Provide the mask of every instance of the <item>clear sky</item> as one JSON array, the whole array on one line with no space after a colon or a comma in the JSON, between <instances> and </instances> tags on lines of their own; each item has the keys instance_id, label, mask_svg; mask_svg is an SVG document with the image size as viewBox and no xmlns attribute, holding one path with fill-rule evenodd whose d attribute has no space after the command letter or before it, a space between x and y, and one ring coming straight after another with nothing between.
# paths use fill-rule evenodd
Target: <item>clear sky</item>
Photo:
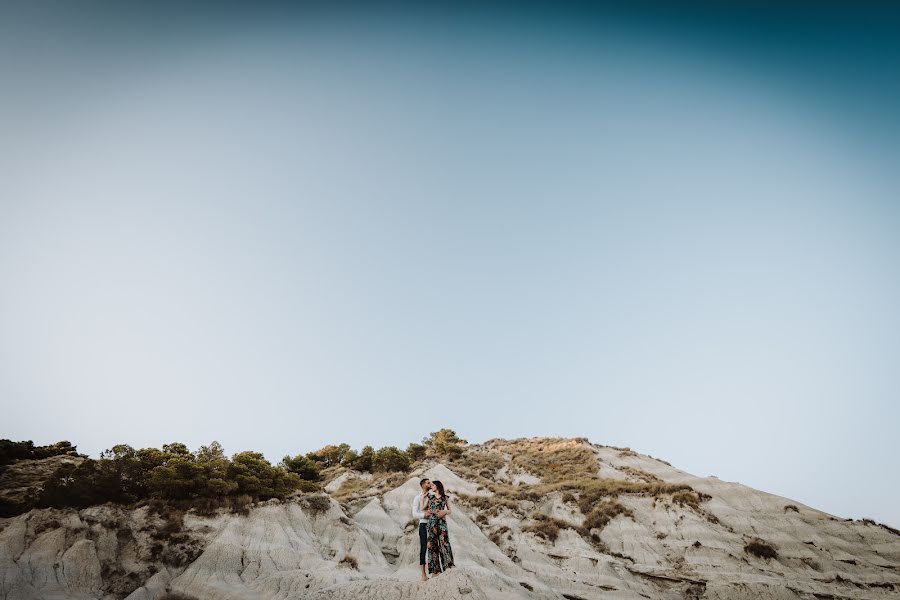
<instances>
[{"instance_id":1,"label":"clear sky","mask_svg":"<svg viewBox=\"0 0 900 600\"><path fill-rule=\"evenodd\" d=\"M871 517L900 527L900 407L900 113L900 52L894 15L749 13L465 10L450 13L282 10L134 13L101 5L45 12L6 7L0 21L0 436L46 443L67 438L91 455L122 441L139 447L181 440L193 447L217 438L229 452L257 448L273 461L332 442L402 446L446 425L474 443L494 437L581 436L659 456L692 473L735 480L847 517Z\"/></svg>"}]
</instances>

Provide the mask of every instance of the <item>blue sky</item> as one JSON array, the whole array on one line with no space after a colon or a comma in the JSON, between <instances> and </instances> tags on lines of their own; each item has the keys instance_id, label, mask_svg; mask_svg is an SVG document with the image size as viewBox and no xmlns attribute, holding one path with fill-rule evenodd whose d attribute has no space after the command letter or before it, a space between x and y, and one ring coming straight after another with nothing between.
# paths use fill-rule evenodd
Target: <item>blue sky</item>
<instances>
[{"instance_id":1,"label":"blue sky","mask_svg":"<svg viewBox=\"0 0 900 600\"><path fill-rule=\"evenodd\" d=\"M842 516L875 518L899 526L897 370L900 296L898 182L898 40L884 15L647 13L565 11L425 13L398 12L88 13L66 12L5 15L0 157L6 173L0 181L0 436L42 442L69 439L91 454L122 441L141 447L177 440L196 446L217 438L230 451L259 448L271 459L337 442L404 445L447 425L471 441L534 435L581 436L650 453L698 475L712 474L793 498Z\"/></svg>"}]
</instances>

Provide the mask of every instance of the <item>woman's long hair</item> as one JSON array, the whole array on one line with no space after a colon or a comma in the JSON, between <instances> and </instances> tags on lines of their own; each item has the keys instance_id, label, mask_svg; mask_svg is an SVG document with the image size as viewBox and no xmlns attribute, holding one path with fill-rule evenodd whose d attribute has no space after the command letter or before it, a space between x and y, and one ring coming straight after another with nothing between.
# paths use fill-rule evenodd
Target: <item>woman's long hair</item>
<instances>
[{"instance_id":1,"label":"woman's long hair","mask_svg":"<svg viewBox=\"0 0 900 600\"><path fill-rule=\"evenodd\" d=\"M441 497L445 499L446 499L446 494L442 482L438 480L433 480L432 483L437 487Z\"/></svg>"}]
</instances>

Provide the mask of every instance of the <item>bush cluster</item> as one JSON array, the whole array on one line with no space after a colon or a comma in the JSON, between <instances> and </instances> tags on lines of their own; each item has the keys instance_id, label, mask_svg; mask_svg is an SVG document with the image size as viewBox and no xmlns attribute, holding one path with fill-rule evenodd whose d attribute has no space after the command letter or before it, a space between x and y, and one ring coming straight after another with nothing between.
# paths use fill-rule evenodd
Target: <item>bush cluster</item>
<instances>
[{"instance_id":1,"label":"bush cluster","mask_svg":"<svg viewBox=\"0 0 900 600\"><path fill-rule=\"evenodd\" d=\"M7 439L2 439L0 442L0 465L11 464L14 460L25 459L42 459L60 455L66 455L77 456L77 448L67 441L61 441L51 445L45 446L35 446L32 441L21 441L17 442Z\"/></svg>"},{"instance_id":2,"label":"bush cluster","mask_svg":"<svg viewBox=\"0 0 900 600\"><path fill-rule=\"evenodd\" d=\"M78 465L70 464L59 467L45 483L35 501L36 507L71 507L80 508L108 502L125 504L154 499L203 503L207 499L221 500L228 497L247 496L257 500L285 497L300 486L300 477L281 467L272 466L259 452L246 451L235 454L229 460L217 441L192 453L183 443L165 444L161 449L153 448L135 449L127 445L117 445L101 454L100 459L85 459Z\"/></svg>"},{"instance_id":3,"label":"bush cluster","mask_svg":"<svg viewBox=\"0 0 900 600\"><path fill-rule=\"evenodd\" d=\"M318 450L302 455L284 457L282 464L286 469L299 475L302 479L312 481L318 480L322 469L339 466L358 471L371 473L382 472L408 472L413 464L425 458L453 459L461 456L466 440L461 440L453 430L445 428L431 434L420 443L410 443L404 451L392 445L376 449L368 444L359 451L352 449L350 445L345 443L327 445Z\"/></svg>"},{"instance_id":4,"label":"bush cluster","mask_svg":"<svg viewBox=\"0 0 900 600\"><path fill-rule=\"evenodd\" d=\"M373 473L408 472L414 463L428 457L452 459L459 456L465 443L449 428L432 433L420 443L410 443L405 451L393 446L378 448L366 446L360 451L353 450L348 444L329 445L304 455L285 456L278 465L273 465L259 452L245 451L228 458L217 441L192 452L184 443L165 444L160 448L135 448L121 443L103 452L98 460L85 457L77 464L65 464L56 469L40 489L35 489L24 502L1 506L0 511L8 517L34 508L80 508L109 502L123 504L151 501L163 501L190 507L207 514L222 506L229 505L235 510L245 511L250 502L275 498L282 499L296 490L307 492L320 492L321 470L337 466ZM77 455L76 447L66 441L47 446L36 446L30 441L0 440L0 467L20 459L40 459L58 455Z\"/></svg>"}]
</instances>

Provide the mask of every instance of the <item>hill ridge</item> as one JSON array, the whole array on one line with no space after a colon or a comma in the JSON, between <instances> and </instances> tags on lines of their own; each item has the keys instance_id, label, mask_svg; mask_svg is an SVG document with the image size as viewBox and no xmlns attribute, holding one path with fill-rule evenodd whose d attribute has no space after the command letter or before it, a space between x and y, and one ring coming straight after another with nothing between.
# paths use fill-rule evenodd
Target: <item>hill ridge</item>
<instances>
[{"instance_id":1,"label":"hill ridge","mask_svg":"<svg viewBox=\"0 0 900 600\"><path fill-rule=\"evenodd\" d=\"M580 599L601 598L779 598L892 598L900 591L900 535L871 522L841 520L803 504L714 477L698 477L630 449L591 444L584 438L541 438L466 443L450 457L420 459L407 473L361 472L336 464L322 469L321 489L251 503L233 510L224 507L183 509L163 503L128 506L109 504L78 509L38 509L0 520L0 600L33 600L43 598L156 600L178 598L212 600L313 598L335 600L354 598ZM409 506L422 476L444 480L454 508L448 526L459 569L425 583L418 583L418 541Z\"/></svg>"}]
</instances>

